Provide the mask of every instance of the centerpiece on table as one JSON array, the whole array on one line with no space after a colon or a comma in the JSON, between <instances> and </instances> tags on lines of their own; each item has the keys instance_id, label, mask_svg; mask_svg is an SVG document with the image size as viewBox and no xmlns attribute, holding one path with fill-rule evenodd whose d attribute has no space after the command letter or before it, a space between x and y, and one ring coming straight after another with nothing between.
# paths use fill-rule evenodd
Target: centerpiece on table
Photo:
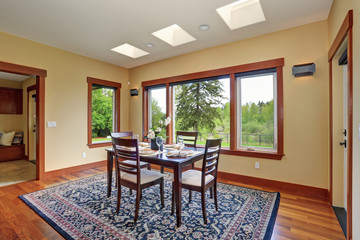
<instances>
[{"instance_id":1,"label":"centerpiece on table","mask_svg":"<svg viewBox=\"0 0 360 240\"><path fill-rule=\"evenodd\" d=\"M162 120L159 121L159 126L153 129L149 129L148 133L147 131L147 136L145 136L145 138L150 139L150 145L152 150L158 150L163 151L163 140L167 138L166 133L164 133L163 128L165 131L166 126L170 124L171 120L171 117L167 117L164 121ZM157 143L158 141L158 145Z\"/></svg>"}]
</instances>

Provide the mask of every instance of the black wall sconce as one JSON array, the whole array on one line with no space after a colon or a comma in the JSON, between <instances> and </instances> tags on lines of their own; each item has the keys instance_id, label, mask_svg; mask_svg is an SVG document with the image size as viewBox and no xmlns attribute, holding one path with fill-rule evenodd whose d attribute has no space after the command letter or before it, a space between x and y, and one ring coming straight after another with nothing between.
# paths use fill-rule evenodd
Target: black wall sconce
<instances>
[{"instance_id":1,"label":"black wall sconce","mask_svg":"<svg viewBox=\"0 0 360 240\"><path fill-rule=\"evenodd\" d=\"M138 89L131 89L130 91L130 95L133 96L138 96Z\"/></svg>"},{"instance_id":2,"label":"black wall sconce","mask_svg":"<svg viewBox=\"0 0 360 240\"><path fill-rule=\"evenodd\" d=\"M313 63L305 63L307 64L294 65L292 69L292 73L295 77L310 76L315 72L315 64Z\"/></svg>"}]
</instances>

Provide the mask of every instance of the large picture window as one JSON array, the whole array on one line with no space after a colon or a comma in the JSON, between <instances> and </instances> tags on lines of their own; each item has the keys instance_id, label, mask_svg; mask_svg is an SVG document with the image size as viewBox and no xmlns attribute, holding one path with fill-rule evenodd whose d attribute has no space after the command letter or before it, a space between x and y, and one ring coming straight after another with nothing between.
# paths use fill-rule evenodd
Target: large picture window
<instances>
[{"instance_id":1,"label":"large picture window","mask_svg":"<svg viewBox=\"0 0 360 240\"><path fill-rule=\"evenodd\" d=\"M228 76L224 77L217 77L213 78L174 84L173 104L172 115L174 119L174 142L175 140L175 131L195 131L199 132L197 145L205 145L206 139L213 138L223 137L223 141L222 146L226 147L230 147L230 90L229 88L230 80Z\"/></svg>"},{"instance_id":2,"label":"large picture window","mask_svg":"<svg viewBox=\"0 0 360 240\"><path fill-rule=\"evenodd\" d=\"M166 135L169 136L168 141L175 142L175 131L199 131L197 145L203 145L208 138L223 137L222 153L227 154L280 160L284 156L283 125L283 74L284 58L260 62L201 72L148 81L141 83L144 90L144 132L153 125L157 115L164 117L171 116L172 120L166 131ZM154 100L162 103L157 105L153 104Z\"/></svg>"},{"instance_id":3,"label":"large picture window","mask_svg":"<svg viewBox=\"0 0 360 240\"><path fill-rule=\"evenodd\" d=\"M88 77L87 82L88 80L88 146L92 148L93 147L98 147L111 145L111 139L110 135L112 131L113 132L119 131L120 127L120 109L119 111L120 103L119 101L120 97L120 92L121 84L119 83L102 80Z\"/></svg>"}]
</instances>

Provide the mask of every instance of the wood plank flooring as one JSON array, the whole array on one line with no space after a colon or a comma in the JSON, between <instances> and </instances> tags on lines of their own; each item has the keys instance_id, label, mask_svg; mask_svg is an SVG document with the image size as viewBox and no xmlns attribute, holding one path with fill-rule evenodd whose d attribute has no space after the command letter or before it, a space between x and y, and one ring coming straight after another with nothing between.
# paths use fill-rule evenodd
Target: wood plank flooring
<instances>
[{"instance_id":1,"label":"wood plank flooring","mask_svg":"<svg viewBox=\"0 0 360 240\"><path fill-rule=\"evenodd\" d=\"M18 198L19 195L32 192L70 181L71 181L101 173L106 172L106 167L102 167L53 178L42 181L32 181L24 182L0 188L0 240L25 239L63 239L59 234ZM340 226L332 209L328 203L321 200L301 197L285 193L281 193L281 199L280 206L272 239L275 240L283 240L287 239L296 240L312 239L316 240L329 239L345 239ZM260 189L259 188L248 185L243 185L232 182L225 183ZM261 189L266 191L271 189Z\"/></svg>"}]
</instances>

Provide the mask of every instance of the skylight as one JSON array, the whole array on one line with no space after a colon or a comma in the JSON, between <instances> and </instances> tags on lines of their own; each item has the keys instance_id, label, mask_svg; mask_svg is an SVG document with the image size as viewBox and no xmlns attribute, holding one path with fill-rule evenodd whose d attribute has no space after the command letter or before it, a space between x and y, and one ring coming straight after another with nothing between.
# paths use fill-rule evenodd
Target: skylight
<instances>
[{"instance_id":1,"label":"skylight","mask_svg":"<svg viewBox=\"0 0 360 240\"><path fill-rule=\"evenodd\" d=\"M127 56L132 58L136 58L144 56L149 54L149 53L145 51L133 46L129 44L126 43L111 49L111 50Z\"/></svg>"},{"instance_id":2,"label":"skylight","mask_svg":"<svg viewBox=\"0 0 360 240\"><path fill-rule=\"evenodd\" d=\"M220 16L225 22L231 30L251 25L257 23L261 22L266 21L261 5L259 0L240 0L233 3L224 6L217 9L216 10Z\"/></svg>"},{"instance_id":3,"label":"skylight","mask_svg":"<svg viewBox=\"0 0 360 240\"><path fill-rule=\"evenodd\" d=\"M157 31L151 34L171 45L172 46L176 46L180 45L196 40L196 39L176 24L170 26Z\"/></svg>"}]
</instances>

